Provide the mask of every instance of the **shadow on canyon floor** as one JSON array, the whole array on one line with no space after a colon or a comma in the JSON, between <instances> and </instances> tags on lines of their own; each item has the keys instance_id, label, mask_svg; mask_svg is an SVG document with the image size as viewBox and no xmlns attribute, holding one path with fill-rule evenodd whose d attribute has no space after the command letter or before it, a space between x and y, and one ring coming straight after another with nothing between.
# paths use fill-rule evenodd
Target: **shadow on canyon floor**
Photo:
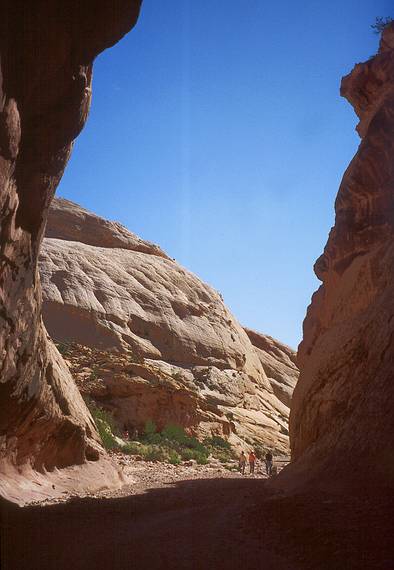
<instances>
[{"instance_id":1,"label":"shadow on canyon floor","mask_svg":"<svg viewBox=\"0 0 394 570\"><path fill-rule=\"evenodd\" d=\"M77 499L65 504L19 508L2 502L2 566L5 570L104 569L119 570L135 568L144 569L235 569L239 570L266 568L271 570L326 569L392 569L394 562L394 522L393 517L394 499L374 500L325 496L273 494L261 480L245 479L211 479L180 482L169 488L153 489L144 494L110 499Z\"/></svg>"}]
</instances>

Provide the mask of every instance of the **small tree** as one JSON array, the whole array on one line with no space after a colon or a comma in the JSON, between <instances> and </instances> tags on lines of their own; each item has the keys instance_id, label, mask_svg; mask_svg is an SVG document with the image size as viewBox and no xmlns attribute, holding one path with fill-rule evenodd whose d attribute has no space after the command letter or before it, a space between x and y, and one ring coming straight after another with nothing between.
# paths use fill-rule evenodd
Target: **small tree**
<instances>
[{"instance_id":1,"label":"small tree","mask_svg":"<svg viewBox=\"0 0 394 570\"><path fill-rule=\"evenodd\" d=\"M371 25L371 27L374 31L375 34L381 34L385 28L389 25L394 21L392 17L388 16L386 17L376 17L375 22L375 23Z\"/></svg>"}]
</instances>

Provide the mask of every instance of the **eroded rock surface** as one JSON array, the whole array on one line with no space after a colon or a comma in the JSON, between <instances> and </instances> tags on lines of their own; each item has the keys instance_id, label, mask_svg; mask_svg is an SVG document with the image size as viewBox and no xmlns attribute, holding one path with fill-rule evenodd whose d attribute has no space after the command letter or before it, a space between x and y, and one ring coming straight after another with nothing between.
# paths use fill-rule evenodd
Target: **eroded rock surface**
<instances>
[{"instance_id":1,"label":"eroded rock surface","mask_svg":"<svg viewBox=\"0 0 394 570\"><path fill-rule=\"evenodd\" d=\"M49 206L70 154L73 141L83 127L90 106L92 65L94 57L101 51L117 42L133 25L137 19L140 2L131 0L68 2L41 0L30 2L19 0L4 0L0 22L0 367L0 493L19 501L25 495L40 493L46 485L44 471L80 465L90 467L98 484L118 477L100 457L102 451L94 425L65 364L48 338L41 320L41 295L37 264L38 254ZM61 484L61 474L52 477ZM50 492L58 485L51 481Z\"/></svg>"},{"instance_id":2,"label":"eroded rock surface","mask_svg":"<svg viewBox=\"0 0 394 570\"><path fill-rule=\"evenodd\" d=\"M294 353L289 348L270 338L244 329L227 309L218 293L164 254L157 246L141 240L120 225L102 219L63 199L55 199L49 217L48 238L44 240L40 263L44 302L43 314L47 329L56 342L72 343L73 371L83 392L89 392L112 410L121 425L141 429L149 418L161 428L167 423L177 423L200 435L215 433L228 436L235 445L242 442L259 443L286 452L288 443L287 426L289 398L297 376ZM112 247L119 232L126 247ZM91 245L92 220L101 229L92 231L96 243ZM87 232L84 224L80 220L87 220Z\"/></svg>"},{"instance_id":3,"label":"eroded rock surface","mask_svg":"<svg viewBox=\"0 0 394 570\"><path fill-rule=\"evenodd\" d=\"M294 350L273 338L267 335L245 328L245 330L258 355L262 365L275 394L286 406L290 408L292 396L299 374L296 355Z\"/></svg>"},{"instance_id":4,"label":"eroded rock surface","mask_svg":"<svg viewBox=\"0 0 394 570\"><path fill-rule=\"evenodd\" d=\"M297 475L300 481L353 490L367 488L370 492L394 488L394 389L393 376L394 354L394 168L394 23L384 30L378 54L366 62L355 66L352 72L342 80L341 93L353 105L360 120L357 130L362 139L360 146L344 175L336 201L336 219L323 254L316 263L314 270L323 283L312 299L304 325L304 338L299 350L301 375L294 394L290 426L292 452L297 464L287 470L289 481Z\"/></svg>"}]
</instances>

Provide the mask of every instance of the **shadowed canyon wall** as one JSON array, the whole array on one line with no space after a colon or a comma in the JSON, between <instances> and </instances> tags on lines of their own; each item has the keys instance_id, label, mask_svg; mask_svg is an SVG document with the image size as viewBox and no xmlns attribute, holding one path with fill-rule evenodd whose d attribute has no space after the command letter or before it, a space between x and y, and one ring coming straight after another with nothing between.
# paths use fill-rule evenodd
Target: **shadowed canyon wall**
<instances>
[{"instance_id":1,"label":"shadowed canyon wall","mask_svg":"<svg viewBox=\"0 0 394 570\"><path fill-rule=\"evenodd\" d=\"M394 23L383 32L378 54L364 63L356 65L351 73L342 80L341 93L353 106L360 120L357 130L362 140L357 152L344 175L335 204L336 218L323 254L316 262L315 273L323 283L313 297L304 324L304 338L299 348L300 379L294 393L290 423L290 435L294 465L283 474L283 480L305 482L349 490L373 489L380 491L394 486L394 245Z\"/></svg>"},{"instance_id":2,"label":"shadowed canyon wall","mask_svg":"<svg viewBox=\"0 0 394 570\"><path fill-rule=\"evenodd\" d=\"M33 482L32 474L88 462L96 465L95 477L111 477L111 468L98 468L101 450L93 423L62 359L48 338L41 320L41 293L37 267L38 255L50 203L71 152L73 141L83 127L88 114L91 97L92 62L97 54L117 42L136 22L140 4L139 0L92 0L60 2L45 0L30 2L13 0L2 2L0 22L0 329L0 448L0 494L17 498L23 486L18 489L18 479L31 470L29 478Z\"/></svg>"}]
</instances>

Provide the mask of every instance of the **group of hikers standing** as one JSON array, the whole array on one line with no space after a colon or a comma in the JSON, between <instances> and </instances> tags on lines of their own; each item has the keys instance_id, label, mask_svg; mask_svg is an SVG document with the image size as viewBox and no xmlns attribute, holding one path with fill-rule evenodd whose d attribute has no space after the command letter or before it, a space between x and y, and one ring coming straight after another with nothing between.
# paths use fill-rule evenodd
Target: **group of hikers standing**
<instances>
[{"instance_id":1,"label":"group of hikers standing","mask_svg":"<svg viewBox=\"0 0 394 570\"><path fill-rule=\"evenodd\" d=\"M249 464L250 474L254 474L255 470L255 464L257 458L254 451L250 451L247 459L245 452L242 450L239 460L239 467L240 471L244 476L245 472L247 460ZM265 455L265 464L266 472L267 476L271 476L273 471L273 456L271 451L268 451Z\"/></svg>"}]
</instances>

